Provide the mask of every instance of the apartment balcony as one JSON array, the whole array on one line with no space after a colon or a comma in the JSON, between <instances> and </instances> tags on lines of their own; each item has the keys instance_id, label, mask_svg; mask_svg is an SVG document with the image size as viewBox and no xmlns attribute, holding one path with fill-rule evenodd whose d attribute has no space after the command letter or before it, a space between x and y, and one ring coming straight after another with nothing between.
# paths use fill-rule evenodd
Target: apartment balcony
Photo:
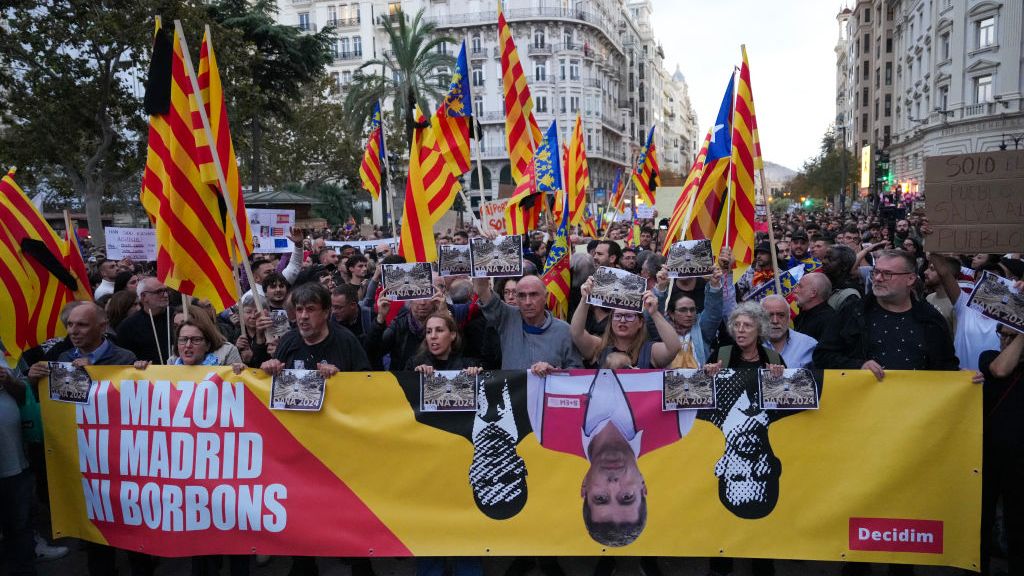
<instances>
[{"instance_id":1,"label":"apartment balcony","mask_svg":"<svg viewBox=\"0 0 1024 576\"><path fill-rule=\"evenodd\" d=\"M963 108L963 118L970 118L988 115L992 113L993 107L993 103L980 103L978 104L968 105Z\"/></svg>"},{"instance_id":2,"label":"apartment balcony","mask_svg":"<svg viewBox=\"0 0 1024 576\"><path fill-rule=\"evenodd\" d=\"M335 62L342 62L355 60L359 60L363 58L363 51L346 51L344 52L340 52L334 55Z\"/></svg>"},{"instance_id":3,"label":"apartment balcony","mask_svg":"<svg viewBox=\"0 0 1024 576\"><path fill-rule=\"evenodd\" d=\"M336 18L327 20L327 25L336 28L342 28L357 27L360 25L361 21L360 17L356 17L352 18Z\"/></svg>"},{"instance_id":4,"label":"apartment balcony","mask_svg":"<svg viewBox=\"0 0 1024 576\"><path fill-rule=\"evenodd\" d=\"M550 55L552 54L552 45L547 43L541 44L535 44L531 43L528 48L528 52L531 56Z\"/></svg>"},{"instance_id":5,"label":"apartment balcony","mask_svg":"<svg viewBox=\"0 0 1024 576\"><path fill-rule=\"evenodd\" d=\"M477 60L486 59L488 56L488 49L482 46L478 48L472 48L469 52L469 56L471 60Z\"/></svg>"},{"instance_id":6,"label":"apartment balcony","mask_svg":"<svg viewBox=\"0 0 1024 576\"><path fill-rule=\"evenodd\" d=\"M622 45L615 32L615 23L598 13L583 9L579 9L556 6L542 6L538 7L515 8L504 11L506 19L511 23L526 20L543 20L560 19L587 23L604 35L605 39L621 53ZM477 12L470 12L455 14L427 16L427 20L433 22L440 28L452 28L479 25L491 25L497 23L497 10L488 10Z\"/></svg>"},{"instance_id":7,"label":"apartment balcony","mask_svg":"<svg viewBox=\"0 0 1024 576\"><path fill-rule=\"evenodd\" d=\"M305 33L317 33L317 24L310 22L301 22L295 26L300 32Z\"/></svg>"},{"instance_id":8,"label":"apartment balcony","mask_svg":"<svg viewBox=\"0 0 1024 576\"><path fill-rule=\"evenodd\" d=\"M482 124L504 123L504 113L502 112L492 111L474 115L475 118Z\"/></svg>"}]
</instances>

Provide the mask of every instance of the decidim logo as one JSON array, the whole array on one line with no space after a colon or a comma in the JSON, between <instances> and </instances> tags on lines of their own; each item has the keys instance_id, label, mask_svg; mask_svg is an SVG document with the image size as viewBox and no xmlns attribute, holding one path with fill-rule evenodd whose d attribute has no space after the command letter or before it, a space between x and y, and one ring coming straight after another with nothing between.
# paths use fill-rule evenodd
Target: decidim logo
<instances>
[{"instance_id":1,"label":"decidim logo","mask_svg":"<svg viewBox=\"0 0 1024 576\"><path fill-rule=\"evenodd\" d=\"M849 518L849 550L896 552L905 552L939 554L943 553L943 525L942 521L925 520L878 518Z\"/></svg>"}]
</instances>

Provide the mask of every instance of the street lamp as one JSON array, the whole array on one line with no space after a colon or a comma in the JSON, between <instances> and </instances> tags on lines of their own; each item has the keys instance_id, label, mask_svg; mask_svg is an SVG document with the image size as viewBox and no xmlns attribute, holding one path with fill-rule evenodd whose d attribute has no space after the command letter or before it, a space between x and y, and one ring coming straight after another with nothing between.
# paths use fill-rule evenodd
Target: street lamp
<instances>
[{"instance_id":1,"label":"street lamp","mask_svg":"<svg viewBox=\"0 0 1024 576\"><path fill-rule=\"evenodd\" d=\"M1024 139L1024 133L1016 135L1010 134L1010 139L1012 139L1014 143L1014 149L1018 150L1021 143ZM1002 136L1002 140L999 149L1004 152L1008 147L1006 141L1007 134L1004 133Z\"/></svg>"}]
</instances>

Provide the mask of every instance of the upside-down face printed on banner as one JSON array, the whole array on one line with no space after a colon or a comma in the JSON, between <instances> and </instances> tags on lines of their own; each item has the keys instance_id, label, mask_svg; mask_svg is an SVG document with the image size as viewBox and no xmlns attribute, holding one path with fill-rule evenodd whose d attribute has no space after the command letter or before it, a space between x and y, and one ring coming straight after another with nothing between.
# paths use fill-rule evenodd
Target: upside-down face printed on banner
<instances>
[{"instance_id":1,"label":"upside-down face printed on banner","mask_svg":"<svg viewBox=\"0 0 1024 576\"><path fill-rule=\"evenodd\" d=\"M726 556L886 562L978 568L981 470L981 391L964 372L887 371L884 383L861 371L813 373L820 395L818 410L762 409L756 368L722 372L715 382L716 409L679 408L668 410L661 371L568 371L542 378L522 371L481 372L473 411L423 410L419 373L342 373L330 377L320 410L271 410L271 377L256 369L234 375L229 367L153 366L146 368L88 366L91 382L88 405L52 401L45 381L41 393L54 534L162 556L249 554L317 556L508 556L529 555ZM463 385L455 381L451 391L463 402Z\"/></svg>"}]
</instances>

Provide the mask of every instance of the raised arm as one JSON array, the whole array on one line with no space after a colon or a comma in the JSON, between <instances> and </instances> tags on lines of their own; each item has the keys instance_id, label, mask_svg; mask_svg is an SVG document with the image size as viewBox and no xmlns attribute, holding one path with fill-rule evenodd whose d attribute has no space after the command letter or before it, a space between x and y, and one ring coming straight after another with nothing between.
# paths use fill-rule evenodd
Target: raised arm
<instances>
[{"instance_id":1,"label":"raised arm","mask_svg":"<svg viewBox=\"0 0 1024 576\"><path fill-rule=\"evenodd\" d=\"M937 254L928 254L929 263L932 265L939 277L944 290L951 304L955 306L961 293L961 290L956 278L957 270L949 257Z\"/></svg>"},{"instance_id":2,"label":"raised arm","mask_svg":"<svg viewBox=\"0 0 1024 576\"><path fill-rule=\"evenodd\" d=\"M581 286L581 300L574 313L570 325L570 330L573 342L583 358L590 360L595 359L600 352L601 338L588 333L585 328L590 306L588 302L593 283L592 278L588 278Z\"/></svg>"},{"instance_id":3,"label":"raised arm","mask_svg":"<svg viewBox=\"0 0 1024 576\"><path fill-rule=\"evenodd\" d=\"M681 343L673 327L662 314L659 308L657 299L651 292L647 292L644 297L644 310L653 320L661 341L653 344L651 351L653 366L659 368L669 365L681 349Z\"/></svg>"}]
</instances>

